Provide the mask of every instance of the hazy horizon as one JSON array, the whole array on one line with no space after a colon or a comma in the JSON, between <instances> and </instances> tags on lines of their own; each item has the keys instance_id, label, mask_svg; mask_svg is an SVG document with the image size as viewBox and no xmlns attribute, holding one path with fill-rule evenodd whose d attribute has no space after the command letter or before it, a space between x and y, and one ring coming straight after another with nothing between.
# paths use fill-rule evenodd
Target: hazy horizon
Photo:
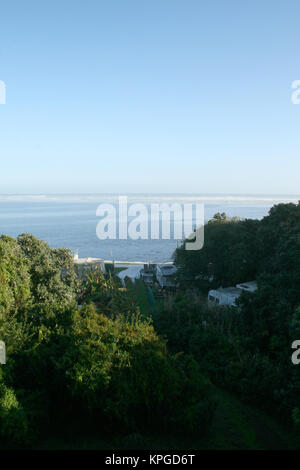
<instances>
[{"instance_id":1,"label":"hazy horizon","mask_svg":"<svg viewBox=\"0 0 300 470\"><path fill-rule=\"evenodd\" d=\"M174 192L167 192L157 191L147 192L127 192L126 195L162 195L175 196L179 195L192 197L195 196L208 196L206 197L215 196L222 196L226 197L230 196L235 197L280 197L290 197L294 198L300 196L300 193L275 193L249 192L245 193L225 192L182 192L178 191ZM60 196L83 195L81 196L98 195L112 195L117 196L123 194L122 192L118 191L111 192L103 191L97 192L23 192L12 192L0 193L0 197L3 196L42 196L40 197Z\"/></svg>"}]
</instances>

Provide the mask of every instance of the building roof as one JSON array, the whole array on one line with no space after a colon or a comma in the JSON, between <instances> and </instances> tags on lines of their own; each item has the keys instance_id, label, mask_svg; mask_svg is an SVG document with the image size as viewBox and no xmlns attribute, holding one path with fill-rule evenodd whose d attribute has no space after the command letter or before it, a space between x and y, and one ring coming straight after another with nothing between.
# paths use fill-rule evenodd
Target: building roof
<instances>
[{"instance_id":1,"label":"building roof","mask_svg":"<svg viewBox=\"0 0 300 470\"><path fill-rule=\"evenodd\" d=\"M101 258L94 258L88 257L86 258L75 258L74 260L74 264L80 265L93 264L100 264L104 263L104 260Z\"/></svg>"},{"instance_id":2,"label":"building roof","mask_svg":"<svg viewBox=\"0 0 300 470\"><path fill-rule=\"evenodd\" d=\"M224 288L220 288L217 290L223 293L230 294L236 294L240 295L241 294L241 290L240 289L236 287L231 286L229 287Z\"/></svg>"},{"instance_id":3,"label":"building roof","mask_svg":"<svg viewBox=\"0 0 300 470\"><path fill-rule=\"evenodd\" d=\"M177 270L176 266L172 265L158 265L159 268L164 276L167 276L175 274L177 271Z\"/></svg>"},{"instance_id":4,"label":"building roof","mask_svg":"<svg viewBox=\"0 0 300 470\"><path fill-rule=\"evenodd\" d=\"M241 289L234 287L227 287L225 288L220 288L215 291L218 292L218 293L228 295L232 297L236 297L240 296L241 292Z\"/></svg>"},{"instance_id":5,"label":"building roof","mask_svg":"<svg viewBox=\"0 0 300 470\"><path fill-rule=\"evenodd\" d=\"M151 279L154 275L154 273L153 272L149 272L145 271L143 269L140 271L140 275L144 277L151 277Z\"/></svg>"},{"instance_id":6,"label":"building roof","mask_svg":"<svg viewBox=\"0 0 300 470\"><path fill-rule=\"evenodd\" d=\"M237 289L238 288L246 291L253 292L256 290L257 290L257 282L255 281L246 281L248 282L241 283L236 285Z\"/></svg>"}]
</instances>

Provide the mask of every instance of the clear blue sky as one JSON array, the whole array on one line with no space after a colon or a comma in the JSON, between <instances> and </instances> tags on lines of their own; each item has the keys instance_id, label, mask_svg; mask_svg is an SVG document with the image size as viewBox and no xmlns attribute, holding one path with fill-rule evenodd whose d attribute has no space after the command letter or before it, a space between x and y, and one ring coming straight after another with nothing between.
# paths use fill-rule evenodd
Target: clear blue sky
<instances>
[{"instance_id":1,"label":"clear blue sky","mask_svg":"<svg viewBox=\"0 0 300 470\"><path fill-rule=\"evenodd\" d=\"M1 2L0 21L0 77L7 85L7 104L0 106L0 193L111 192L119 193L140 192L257 193L300 194L300 105L291 104L291 83L300 78L300 2L296 1L113 0L85 0L17 1Z\"/></svg>"}]
</instances>

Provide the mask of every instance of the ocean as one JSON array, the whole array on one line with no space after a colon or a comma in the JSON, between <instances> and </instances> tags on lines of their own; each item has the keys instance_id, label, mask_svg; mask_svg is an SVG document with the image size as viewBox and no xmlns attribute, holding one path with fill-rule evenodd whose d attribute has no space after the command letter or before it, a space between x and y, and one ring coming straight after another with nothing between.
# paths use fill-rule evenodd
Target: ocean
<instances>
[{"instance_id":1,"label":"ocean","mask_svg":"<svg viewBox=\"0 0 300 470\"><path fill-rule=\"evenodd\" d=\"M95 233L100 217L96 215L96 210L99 204L113 204L118 207L118 195L100 194L76 195L0 195L0 233L15 237L22 233L30 233L43 240L47 241L52 248L64 247L68 248L73 252L78 252L79 257L97 257L108 259L127 261L139 261L162 262L171 260L178 241L173 239L167 240L131 240L110 239L100 240ZM204 204L204 213L205 221L209 220L217 212L226 212L227 216L238 216L243 218L260 219L267 215L272 206L281 202L298 202L300 196L226 195L168 195L150 194L136 195L128 195L128 205L135 203L143 203L148 209L152 203L193 203Z\"/></svg>"}]
</instances>

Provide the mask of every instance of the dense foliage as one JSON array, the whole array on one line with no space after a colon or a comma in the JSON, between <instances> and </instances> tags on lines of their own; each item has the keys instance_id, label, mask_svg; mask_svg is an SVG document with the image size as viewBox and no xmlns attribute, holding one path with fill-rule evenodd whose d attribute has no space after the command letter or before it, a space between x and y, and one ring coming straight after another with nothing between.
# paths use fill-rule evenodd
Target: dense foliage
<instances>
[{"instance_id":1,"label":"dense foliage","mask_svg":"<svg viewBox=\"0 0 300 470\"><path fill-rule=\"evenodd\" d=\"M182 351L192 354L205 374L216 384L235 392L243 400L256 404L281 417L287 423L299 426L300 367L291 363L292 341L300 339L300 204L280 204L272 208L267 216L260 220L228 220L224 214L216 217L205 228L205 245L201 251L186 251L183 246L175 251L175 262L179 268L180 279L195 278L194 288L170 296L157 311L154 317L156 330L167 336L169 346L173 352ZM258 290L253 293L243 293L238 300L238 307L207 306L207 289L249 281L254 279L258 281Z\"/></svg>"},{"instance_id":2,"label":"dense foliage","mask_svg":"<svg viewBox=\"0 0 300 470\"><path fill-rule=\"evenodd\" d=\"M214 411L210 382L202 376L198 363L189 355L171 355L168 351L165 342L158 337L150 321L141 317L138 308L124 290L119 288L113 278L104 276L100 271L94 270L86 273L81 279L77 278L71 255L68 250L50 249L47 244L28 234L24 234L16 239L4 236L0 237L0 339L5 341L7 349L7 364L0 366L0 435L3 445L32 445L43 436L52 431L67 433L71 429L96 429L102 433L123 434L135 432L165 431L202 434L209 427Z\"/></svg>"},{"instance_id":3,"label":"dense foliage","mask_svg":"<svg viewBox=\"0 0 300 470\"><path fill-rule=\"evenodd\" d=\"M65 249L52 249L45 243L25 233L16 239L5 236L0 237L0 339L6 342L7 364L0 366L0 441L2 446L33 446L47 435L60 433L65 436L77 430L87 429L110 435L168 434L201 435L208 433L214 414L216 390L227 390L246 404L253 404L280 418L290 428L300 432L300 367L291 363L292 342L300 337L300 204L279 204L271 209L269 215L260 220L227 219L226 214L217 214L205 227L205 245L201 251L186 251L183 246L175 251L175 262L179 269L180 289L157 300L140 313L135 286L122 288L115 277L105 275L96 268L87 270L78 277L69 251ZM258 284L257 292L241 294L237 307L211 306L206 302L209 288L224 287L255 279ZM153 318L146 318L150 311Z\"/></svg>"}]
</instances>

